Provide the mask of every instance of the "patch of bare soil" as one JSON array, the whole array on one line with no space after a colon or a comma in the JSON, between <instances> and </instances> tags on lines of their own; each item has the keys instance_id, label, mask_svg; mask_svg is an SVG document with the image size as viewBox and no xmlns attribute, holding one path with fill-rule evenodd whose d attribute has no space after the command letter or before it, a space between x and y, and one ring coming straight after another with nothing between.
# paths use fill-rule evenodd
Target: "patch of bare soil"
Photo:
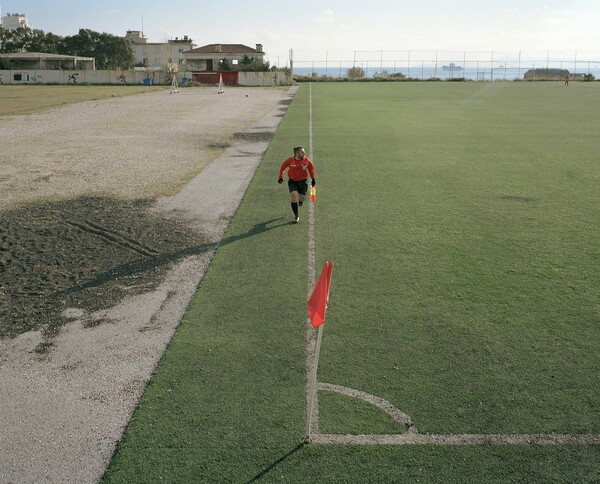
<instances>
[{"instance_id":1,"label":"patch of bare soil","mask_svg":"<svg viewBox=\"0 0 600 484\"><path fill-rule=\"evenodd\" d=\"M68 319L62 313L65 308L81 305L92 311L113 305L119 298L151 283L169 263L200 246L204 239L200 224L187 228L175 217L150 213L148 207L159 198L176 193L215 159L235 143L268 142L273 135L273 129L247 131L269 111L286 111L285 90L256 90L230 89L219 97L210 89L186 89L175 95L162 92L77 104L33 115L0 117L0 138L3 142L0 154L0 330L0 337L13 337L26 331L43 329L46 336L51 336Z\"/></svg>"},{"instance_id":2,"label":"patch of bare soil","mask_svg":"<svg viewBox=\"0 0 600 484\"><path fill-rule=\"evenodd\" d=\"M94 197L81 197L67 201L41 203L0 213L0 336L15 336L27 331L42 329L47 337L55 335L63 324L73 318L63 312L70 307L84 307L89 313L114 306L125 296L147 291L155 287L171 264L191 255L207 250L203 233L185 225L176 218L161 216L148 210L151 202L147 200L122 200Z\"/></svg>"}]
</instances>

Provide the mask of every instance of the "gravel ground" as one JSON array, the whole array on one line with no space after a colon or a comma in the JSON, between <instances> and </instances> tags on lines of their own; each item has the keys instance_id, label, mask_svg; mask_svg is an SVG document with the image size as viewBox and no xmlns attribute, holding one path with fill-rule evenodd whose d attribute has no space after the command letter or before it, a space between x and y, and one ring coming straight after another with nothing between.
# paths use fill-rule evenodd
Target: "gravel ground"
<instances>
[{"instance_id":1,"label":"gravel ground","mask_svg":"<svg viewBox=\"0 0 600 484\"><path fill-rule=\"evenodd\" d=\"M296 90L237 88L218 96L213 89L185 89L171 96L168 91L74 105L38 114L0 118L0 308L0 482L96 482L100 479L152 373L183 314L291 99Z\"/></svg>"}]
</instances>

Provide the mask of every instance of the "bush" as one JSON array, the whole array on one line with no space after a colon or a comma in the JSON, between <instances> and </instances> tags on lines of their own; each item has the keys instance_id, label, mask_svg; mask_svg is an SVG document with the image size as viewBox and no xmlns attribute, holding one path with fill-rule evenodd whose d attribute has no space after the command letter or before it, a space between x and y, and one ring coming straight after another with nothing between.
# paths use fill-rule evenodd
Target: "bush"
<instances>
[{"instance_id":1,"label":"bush","mask_svg":"<svg viewBox=\"0 0 600 484\"><path fill-rule=\"evenodd\" d=\"M347 78L355 80L356 79L361 79L365 78L365 70L360 67L353 67L347 70Z\"/></svg>"}]
</instances>

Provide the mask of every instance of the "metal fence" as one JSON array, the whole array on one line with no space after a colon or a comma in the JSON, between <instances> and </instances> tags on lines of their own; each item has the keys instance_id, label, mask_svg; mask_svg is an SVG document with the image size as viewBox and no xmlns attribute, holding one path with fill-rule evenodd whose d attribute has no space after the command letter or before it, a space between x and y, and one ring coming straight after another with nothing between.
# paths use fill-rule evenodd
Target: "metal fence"
<instances>
[{"instance_id":1,"label":"metal fence","mask_svg":"<svg viewBox=\"0 0 600 484\"><path fill-rule=\"evenodd\" d=\"M581 76L589 73L600 79L600 52L530 51L507 52L491 51L456 51L394 50L333 52L296 51L290 50L290 66L294 75L344 77L348 76L348 70L354 67L362 69L366 77L374 77L401 74L409 78L424 79L437 78L444 79L463 78L486 81L523 79L525 74L530 70L553 69L567 70L571 76Z\"/></svg>"}]
</instances>

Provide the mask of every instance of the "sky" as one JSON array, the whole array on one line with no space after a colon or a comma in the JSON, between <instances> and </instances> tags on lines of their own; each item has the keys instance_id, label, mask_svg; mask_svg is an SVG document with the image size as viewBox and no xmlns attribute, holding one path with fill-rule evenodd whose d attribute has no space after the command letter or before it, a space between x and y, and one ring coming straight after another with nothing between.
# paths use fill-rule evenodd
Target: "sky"
<instances>
[{"instance_id":1,"label":"sky","mask_svg":"<svg viewBox=\"0 0 600 484\"><path fill-rule=\"evenodd\" d=\"M0 8L3 16L9 13L24 13L33 28L63 36L75 35L82 28L123 36L129 30L142 30L149 42L162 42L187 35L199 46L216 43L243 44L253 48L260 42L270 63L281 67L289 65L289 53L292 48L295 63L326 60L333 62L359 56L369 59L404 57L409 50L415 56L421 51L483 52L516 53L522 51L538 58L555 57L600 59L600 0L410 0L371 0L363 2L350 2L346 0L306 0L302 1L268 0L225 0L178 2L147 0L0 0Z\"/></svg>"}]
</instances>

